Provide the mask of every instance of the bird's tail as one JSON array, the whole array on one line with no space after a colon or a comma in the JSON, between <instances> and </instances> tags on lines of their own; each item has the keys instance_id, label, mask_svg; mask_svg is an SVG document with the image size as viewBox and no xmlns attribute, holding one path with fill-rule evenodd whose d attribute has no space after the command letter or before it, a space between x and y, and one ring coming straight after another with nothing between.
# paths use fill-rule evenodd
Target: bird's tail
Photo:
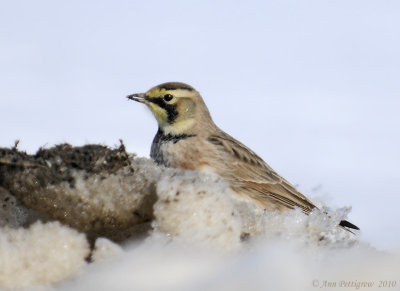
<instances>
[{"instance_id":1,"label":"bird's tail","mask_svg":"<svg viewBox=\"0 0 400 291\"><path fill-rule=\"evenodd\" d=\"M341 220L339 224L339 226L341 226L346 229L350 231L349 229L360 230L359 227L358 227L355 225L351 223L346 220Z\"/></svg>"}]
</instances>

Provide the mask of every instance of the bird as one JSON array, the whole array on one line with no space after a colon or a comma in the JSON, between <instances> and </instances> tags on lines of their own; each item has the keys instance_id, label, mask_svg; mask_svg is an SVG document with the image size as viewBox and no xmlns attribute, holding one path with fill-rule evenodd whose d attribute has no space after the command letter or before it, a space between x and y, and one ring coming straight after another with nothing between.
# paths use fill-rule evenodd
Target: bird
<instances>
[{"instance_id":1,"label":"bird","mask_svg":"<svg viewBox=\"0 0 400 291\"><path fill-rule=\"evenodd\" d=\"M215 173L229 183L231 189L241 198L252 202L263 209L282 212L290 209L299 208L306 214L317 208L313 202L300 192L290 183L271 168L265 161L249 148L222 130L215 124L205 103L199 92L191 86L180 82L168 82L156 86L143 93L137 93L126 96L127 98L144 104L150 109L158 123L158 129L151 146L150 157L158 164L168 167ZM338 225L348 230L360 230L357 226L343 219Z\"/></svg>"}]
</instances>

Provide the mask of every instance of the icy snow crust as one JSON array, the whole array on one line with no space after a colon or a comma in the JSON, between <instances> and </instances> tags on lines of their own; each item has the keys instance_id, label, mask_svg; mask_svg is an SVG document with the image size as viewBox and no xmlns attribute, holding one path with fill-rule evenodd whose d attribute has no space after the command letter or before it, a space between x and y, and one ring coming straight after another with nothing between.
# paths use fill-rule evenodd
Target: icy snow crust
<instances>
[{"instance_id":1,"label":"icy snow crust","mask_svg":"<svg viewBox=\"0 0 400 291\"><path fill-rule=\"evenodd\" d=\"M151 160L127 154L123 146L117 149L95 146L74 148L68 145L61 145L53 149L43 150L33 157L12 149L0 149L0 197L2 204L0 211L0 286L4 288L35 287L56 290L86 290L95 288L99 290L190 290L197 289L220 290L273 290L311 290L325 281L372 281L377 289L379 279L398 280L399 256L380 252L359 241L358 236L336 226L345 218L350 209L330 210L326 207L307 216L298 209L281 214L262 210L248 202L237 200L226 183L219 177L188 171L158 167ZM86 157L86 162L79 159L82 155Z\"/></svg>"}]
</instances>

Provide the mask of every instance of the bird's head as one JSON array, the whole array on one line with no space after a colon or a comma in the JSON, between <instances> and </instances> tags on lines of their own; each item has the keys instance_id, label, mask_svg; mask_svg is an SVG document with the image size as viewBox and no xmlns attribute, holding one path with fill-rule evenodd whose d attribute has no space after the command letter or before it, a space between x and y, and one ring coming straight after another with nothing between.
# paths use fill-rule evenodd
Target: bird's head
<instances>
[{"instance_id":1,"label":"bird's head","mask_svg":"<svg viewBox=\"0 0 400 291\"><path fill-rule=\"evenodd\" d=\"M176 135L190 132L198 123L211 121L211 118L207 108L198 92L192 87L184 83L170 82L153 87L145 93L138 93L127 96L128 99L143 103L151 110L155 117L161 130L166 134L174 134Z\"/></svg>"}]
</instances>

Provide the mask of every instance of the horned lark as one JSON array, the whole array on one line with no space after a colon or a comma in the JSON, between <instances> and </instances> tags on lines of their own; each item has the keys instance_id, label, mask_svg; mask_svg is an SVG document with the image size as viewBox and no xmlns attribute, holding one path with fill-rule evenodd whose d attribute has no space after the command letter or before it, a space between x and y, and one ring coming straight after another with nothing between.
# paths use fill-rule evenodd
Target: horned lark
<instances>
[{"instance_id":1,"label":"horned lark","mask_svg":"<svg viewBox=\"0 0 400 291\"><path fill-rule=\"evenodd\" d=\"M158 130L151 147L151 157L157 163L168 167L204 171L211 171L217 174L230 183L231 189L242 197L253 201L258 205L269 210L276 210L283 211L297 207L301 208L304 213L309 214L316 206L292 185L278 174L253 151L217 127L213 121L207 108L200 94L192 87L183 83L171 82L162 84L152 88L145 93L133 94L126 97L130 99L145 104L151 110L158 122ZM347 228L358 229L355 225L343 220L340 225Z\"/></svg>"}]
</instances>

